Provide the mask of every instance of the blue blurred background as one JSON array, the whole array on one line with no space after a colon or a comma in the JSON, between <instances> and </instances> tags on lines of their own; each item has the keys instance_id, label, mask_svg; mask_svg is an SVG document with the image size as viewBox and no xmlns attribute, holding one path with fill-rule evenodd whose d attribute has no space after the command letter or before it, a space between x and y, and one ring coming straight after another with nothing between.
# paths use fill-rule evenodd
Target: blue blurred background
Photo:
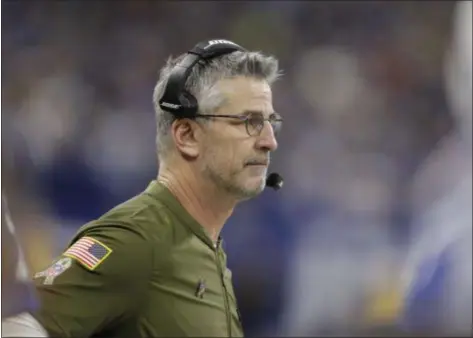
<instances>
[{"instance_id":1,"label":"blue blurred background","mask_svg":"<svg viewBox=\"0 0 473 338\"><path fill-rule=\"evenodd\" d=\"M457 127L466 122L452 112L445 88L445 54L451 41L454 2L411 2L279 1L249 2L123 1L2 1L2 188L8 191L10 204L32 271L40 270L59 254L78 227L143 190L157 174L154 115L151 97L159 70L169 55L178 55L204 39L225 38L278 57L285 74L274 88L275 107L286 120L271 166L285 176L285 188L277 193L270 191L240 206L223 231L244 325L248 335L316 335L390 331L408 327L413 332L463 331L439 312L446 283L441 281L449 265L436 255L411 261L412 246L425 232L424 214L442 209L436 203L450 204L449 210L432 218L445 220L437 229L443 239L456 221L471 229L471 147ZM426 260L434 263L421 287L414 287ZM453 259L464 262L471 253L471 240ZM426 239L425 252L448 252L434 247L437 242ZM471 298L466 289L456 289ZM460 184L463 193L455 192Z\"/></svg>"}]
</instances>

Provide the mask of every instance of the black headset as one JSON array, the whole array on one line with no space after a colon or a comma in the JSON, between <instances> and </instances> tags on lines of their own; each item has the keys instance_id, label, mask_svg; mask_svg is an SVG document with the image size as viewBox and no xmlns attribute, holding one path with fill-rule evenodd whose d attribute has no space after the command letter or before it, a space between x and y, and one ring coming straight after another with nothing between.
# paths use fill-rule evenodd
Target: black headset
<instances>
[{"instance_id":1,"label":"black headset","mask_svg":"<svg viewBox=\"0 0 473 338\"><path fill-rule=\"evenodd\" d=\"M213 58L217 57L237 51L246 51L244 48L228 40L219 39L200 42L188 52L185 56L172 70L162 97L159 101L159 105L161 109L170 113L177 118L192 118L198 113L198 104L197 100L192 94L185 90L185 86L187 79L196 63L202 61L206 62Z\"/></svg>"}]
</instances>

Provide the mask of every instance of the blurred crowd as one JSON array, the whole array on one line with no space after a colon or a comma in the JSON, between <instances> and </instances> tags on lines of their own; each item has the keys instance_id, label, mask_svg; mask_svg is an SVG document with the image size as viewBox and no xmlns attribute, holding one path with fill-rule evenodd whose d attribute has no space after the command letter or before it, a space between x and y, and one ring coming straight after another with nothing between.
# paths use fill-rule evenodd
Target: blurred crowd
<instances>
[{"instance_id":1,"label":"blurred crowd","mask_svg":"<svg viewBox=\"0 0 473 338\"><path fill-rule=\"evenodd\" d=\"M456 126L462 123L451 111L445 91L444 60L450 41L454 2L421 2L267 1L261 2L187 1L6 1L2 5L2 188L7 188L14 217L20 226L27 259L33 270L40 270L61 252L76 228L143 190L157 174L154 115L151 97L158 73L168 56L185 52L200 40L222 37L278 57L285 76L274 86L274 104L285 120L277 152L273 155L271 167L285 177L285 187L277 193L270 191L238 207L223 232L245 329L249 335L298 335L345 334L398 325L403 301L401 276L422 209L434 202L455 182L442 179L445 172L471 176L471 159L465 157ZM409 315L429 333L438 323L430 317L415 317L425 309L413 309ZM435 299L435 290L424 297ZM425 163L431 168L424 174Z\"/></svg>"}]
</instances>

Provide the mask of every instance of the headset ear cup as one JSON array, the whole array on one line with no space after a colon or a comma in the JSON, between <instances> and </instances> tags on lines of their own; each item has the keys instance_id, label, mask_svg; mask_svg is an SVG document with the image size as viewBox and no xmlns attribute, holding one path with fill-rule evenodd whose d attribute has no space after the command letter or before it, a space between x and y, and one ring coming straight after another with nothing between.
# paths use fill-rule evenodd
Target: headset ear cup
<instances>
[{"instance_id":1,"label":"headset ear cup","mask_svg":"<svg viewBox=\"0 0 473 338\"><path fill-rule=\"evenodd\" d=\"M183 90L180 96L180 101L183 106L184 106L188 113L196 114L198 110L198 102L196 98L189 92L187 90Z\"/></svg>"}]
</instances>

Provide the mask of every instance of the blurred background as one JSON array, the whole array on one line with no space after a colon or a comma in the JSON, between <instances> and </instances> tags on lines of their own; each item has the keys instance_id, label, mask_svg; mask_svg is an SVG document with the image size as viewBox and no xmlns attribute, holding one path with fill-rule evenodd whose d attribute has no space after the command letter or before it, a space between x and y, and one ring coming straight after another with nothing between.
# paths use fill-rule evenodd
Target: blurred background
<instances>
[{"instance_id":1,"label":"blurred background","mask_svg":"<svg viewBox=\"0 0 473 338\"><path fill-rule=\"evenodd\" d=\"M2 189L8 193L10 209L31 271L41 271L61 251L78 227L143 190L157 174L152 93L159 70L169 55L179 55L203 39L226 38L252 49L277 56L285 75L274 87L274 106L286 119L271 166L285 176L285 188L277 193L270 191L239 207L223 231L246 335L301 336L409 333L414 334L471 334L471 35L456 46L470 54L462 60L454 59L454 70L446 71L446 53L451 52L455 2L424 2L266 1L262 2L214 1L121 1L2 1ZM457 95L470 102L470 106L459 105ZM450 73L458 76L447 82Z\"/></svg>"}]
</instances>

